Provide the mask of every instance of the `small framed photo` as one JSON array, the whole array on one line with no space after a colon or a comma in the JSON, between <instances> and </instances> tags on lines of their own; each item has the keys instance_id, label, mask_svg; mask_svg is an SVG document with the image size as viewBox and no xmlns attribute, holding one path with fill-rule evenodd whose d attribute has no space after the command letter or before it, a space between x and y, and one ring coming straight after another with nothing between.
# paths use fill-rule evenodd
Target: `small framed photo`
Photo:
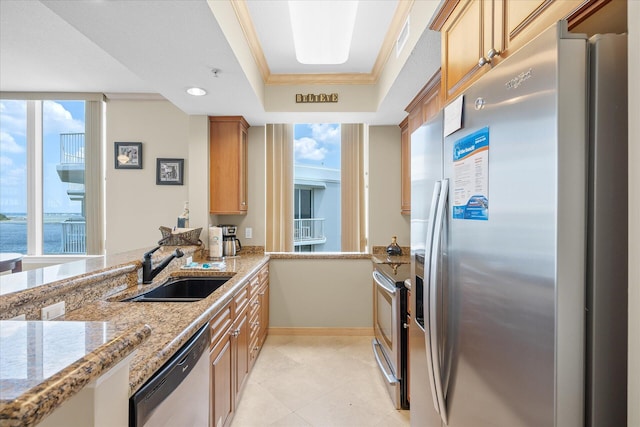
<instances>
[{"instance_id":1,"label":"small framed photo","mask_svg":"<svg viewBox=\"0 0 640 427\"><path fill-rule=\"evenodd\" d=\"M142 148L142 142L115 142L114 158L115 162L115 169L142 169L143 165Z\"/></svg>"},{"instance_id":2,"label":"small framed photo","mask_svg":"<svg viewBox=\"0 0 640 427\"><path fill-rule=\"evenodd\" d=\"M156 179L156 185L183 185L184 165L184 159L157 158Z\"/></svg>"}]
</instances>

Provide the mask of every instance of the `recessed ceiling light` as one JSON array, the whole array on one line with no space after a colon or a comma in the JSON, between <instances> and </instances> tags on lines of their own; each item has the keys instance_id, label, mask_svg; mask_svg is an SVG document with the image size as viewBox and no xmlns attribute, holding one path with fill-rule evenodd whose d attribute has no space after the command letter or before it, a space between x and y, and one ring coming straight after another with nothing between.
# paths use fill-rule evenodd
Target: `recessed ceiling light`
<instances>
[{"instance_id":1,"label":"recessed ceiling light","mask_svg":"<svg viewBox=\"0 0 640 427\"><path fill-rule=\"evenodd\" d=\"M358 1L348 0L334 0L312 1L290 0L288 3L297 61L303 64L342 64L348 60L358 5Z\"/></svg>"},{"instance_id":2,"label":"recessed ceiling light","mask_svg":"<svg viewBox=\"0 0 640 427\"><path fill-rule=\"evenodd\" d=\"M203 96L207 94L207 93L204 89L196 87L192 87L186 90L187 93L193 96Z\"/></svg>"}]
</instances>

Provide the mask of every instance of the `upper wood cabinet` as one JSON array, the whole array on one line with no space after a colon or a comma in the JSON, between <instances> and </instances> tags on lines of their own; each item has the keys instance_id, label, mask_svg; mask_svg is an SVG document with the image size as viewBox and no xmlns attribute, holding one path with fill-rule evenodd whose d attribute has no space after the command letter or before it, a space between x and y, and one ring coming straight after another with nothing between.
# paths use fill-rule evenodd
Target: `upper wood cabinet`
<instances>
[{"instance_id":1,"label":"upper wood cabinet","mask_svg":"<svg viewBox=\"0 0 640 427\"><path fill-rule=\"evenodd\" d=\"M209 116L209 135L210 151L209 172L210 184L209 188L210 194L210 214L246 214L248 208L247 195L247 164L248 124L242 116Z\"/></svg>"},{"instance_id":2,"label":"upper wood cabinet","mask_svg":"<svg viewBox=\"0 0 640 427\"><path fill-rule=\"evenodd\" d=\"M401 215L410 215L411 211L411 173L410 169L411 161L410 143L409 124L410 117L408 117L400 123L401 133Z\"/></svg>"},{"instance_id":3,"label":"upper wood cabinet","mask_svg":"<svg viewBox=\"0 0 640 427\"><path fill-rule=\"evenodd\" d=\"M602 0L586 2L582 0L446 0L436 14L430 29L442 32L442 94L445 102L456 97L478 78L558 20L569 17L578 7L584 8L588 3L602 3Z\"/></svg>"},{"instance_id":4,"label":"upper wood cabinet","mask_svg":"<svg viewBox=\"0 0 640 427\"><path fill-rule=\"evenodd\" d=\"M457 95L473 81L489 69L478 64L481 57L488 59L491 50L502 55L504 50L504 41L502 23L502 1L496 0L463 0L461 1L447 1L444 5L449 7L448 11L449 15L440 28L442 44L441 52L442 58L442 80L441 87L445 100ZM494 53L491 59L497 59Z\"/></svg>"},{"instance_id":5,"label":"upper wood cabinet","mask_svg":"<svg viewBox=\"0 0 640 427\"><path fill-rule=\"evenodd\" d=\"M405 109L409 114L407 118L399 125L401 129L401 214L406 215L411 215L411 134L423 124L430 120L437 115L441 107L440 84L440 70L438 70L427 83L409 105Z\"/></svg>"}]
</instances>

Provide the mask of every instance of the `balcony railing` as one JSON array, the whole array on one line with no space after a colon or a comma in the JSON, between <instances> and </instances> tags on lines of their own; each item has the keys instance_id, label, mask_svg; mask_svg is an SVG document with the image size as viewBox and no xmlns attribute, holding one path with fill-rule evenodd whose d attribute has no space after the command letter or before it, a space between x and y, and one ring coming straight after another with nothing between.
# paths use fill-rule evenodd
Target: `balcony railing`
<instances>
[{"instance_id":1,"label":"balcony railing","mask_svg":"<svg viewBox=\"0 0 640 427\"><path fill-rule=\"evenodd\" d=\"M326 242L326 238L324 234L324 218L313 218L311 219L294 219L294 246L305 245L321 244Z\"/></svg>"},{"instance_id":2,"label":"balcony railing","mask_svg":"<svg viewBox=\"0 0 640 427\"><path fill-rule=\"evenodd\" d=\"M86 221L68 220L62 223L62 253L67 254L82 254L86 253Z\"/></svg>"},{"instance_id":3,"label":"balcony railing","mask_svg":"<svg viewBox=\"0 0 640 427\"><path fill-rule=\"evenodd\" d=\"M84 164L85 160L84 148L85 148L85 133L62 133L60 136L60 164Z\"/></svg>"}]
</instances>

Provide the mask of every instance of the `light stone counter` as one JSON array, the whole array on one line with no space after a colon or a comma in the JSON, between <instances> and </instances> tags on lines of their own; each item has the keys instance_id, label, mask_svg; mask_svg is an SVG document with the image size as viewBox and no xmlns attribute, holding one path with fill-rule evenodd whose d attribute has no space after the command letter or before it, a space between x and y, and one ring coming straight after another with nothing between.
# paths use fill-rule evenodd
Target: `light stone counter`
<instances>
[{"instance_id":1,"label":"light stone counter","mask_svg":"<svg viewBox=\"0 0 640 427\"><path fill-rule=\"evenodd\" d=\"M48 322L26 321L2 321L0 335L4 336L6 326L15 329L20 325L40 325L46 329L53 325L59 328L60 337L74 338L77 334L63 325L85 325L89 328L106 328L106 343L85 348L86 355L80 356L66 353L69 347L65 345L54 346L63 365L56 368L58 372L48 375L30 377L30 384L13 384L12 379L23 377L24 368L10 362L2 366L0 378L2 390L0 406L0 425L34 425L112 365L135 349L130 365L129 384L129 396L139 389L175 352L221 308L229 301L251 275L257 272L270 258L261 251L249 252L226 260L226 268L222 271L195 271L180 268L185 258L173 262L149 285L138 284L136 279L143 249L101 260L88 260L83 267L77 265L51 280L43 280L19 273L28 280L24 290L8 292L0 296L0 313L6 317L17 314L14 304L24 307L42 299L47 302L62 298L68 301L79 298L84 301L74 301L63 318ZM120 302L120 300L154 289L169 276L200 276L205 275L232 276L230 280L206 298L196 302ZM9 360L38 360L32 346L26 349L2 343L2 358ZM154 259L163 259L172 249L167 246L154 255ZM195 260L202 260L192 247L188 247Z\"/></svg>"},{"instance_id":2,"label":"light stone counter","mask_svg":"<svg viewBox=\"0 0 640 427\"><path fill-rule=\"evenodd\" d=\"M257 272L270 258L264 254L253 254L233 258L226 260L226 269L219 271L202 271L182 270L174 271L171 276L200 276L204 275L233 276L230 280L203 300L194 302L118 302L123 298L133 296L155 287L157 285L140 285L115 296L108 301L96 301L66 315L65 320L106 321L120 328L126 328L141 322L150 325L152 332L150 338L139 347L131 363L130 384L130 396L134 393L196 332L212 318L235 294L251 275Z\"/></svg>"},{"instance_id":3,"label":"light stone counter","mask_svg":"<svg viewBox=\"0 0 640 427\"><path fill-rule=\"evenodd\" d=\"M123 329L110 323L100 322L80 322L0 321L0 426L33 426L89 383L103 374L127 356L151 334L149 326L139 323Z\"/></svg>"}]
</instances>

